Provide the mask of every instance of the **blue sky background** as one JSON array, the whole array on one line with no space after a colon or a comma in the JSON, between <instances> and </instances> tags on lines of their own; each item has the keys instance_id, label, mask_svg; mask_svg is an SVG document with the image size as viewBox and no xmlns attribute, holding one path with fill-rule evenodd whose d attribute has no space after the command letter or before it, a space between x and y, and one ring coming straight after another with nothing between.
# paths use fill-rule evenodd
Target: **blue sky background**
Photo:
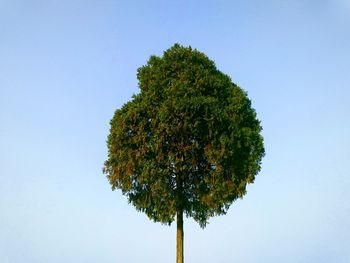
<instances>
[{"instance_id":1,"label":"blue sky background","mask_svg":"<svg viewBox=\"0 0 350 263\"><path fill-rule=\"evenodd\" d=\"M149 262L162 263L175 261L175 225L169 227L149 221L145 215L137 212L118 191L113 192L101 170L106 156L106 139L113 112L138 92L136 71L152 54L159 55L176 42L199 49L215 61L218 68L232 77L233 81L248 92L264 128L266 155L261 172L243 200L234 203L226 216L213 218L204 231L190 219L185 220L185 262L302 263L350 263L350 159L350 0L314 0L156 1L39 1L0 0L0 262L5 263L87 263L91 262L120 263Z\"/></svg>"}]
</instances>

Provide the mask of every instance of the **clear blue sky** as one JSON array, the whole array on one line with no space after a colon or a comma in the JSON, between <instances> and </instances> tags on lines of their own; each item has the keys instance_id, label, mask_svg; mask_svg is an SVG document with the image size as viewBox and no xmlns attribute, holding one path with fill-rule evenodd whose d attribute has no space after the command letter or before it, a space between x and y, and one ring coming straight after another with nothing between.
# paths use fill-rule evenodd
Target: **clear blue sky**
<instances>
[{"instance_id":1,"label":"clear blue sky","mask_svg":"<svg viewBox=\"0 0 350 263\"><path fill-rule=\"evenodd\" d=\"M350 0L317 0L154 1L40 1L0 0L0 263L94 263L175 262L175 228L153 223L143 214L136 211L119 192L112 192L101 169L106 158L106 140L110 120L115 110L137 93L136 69L145 63L151 54L159 55L176 42L199 49L215 61L218 68L231 76L234 81L248 92L264 128L266 154L261 172L243 200L234 203L227 215L212 219L204 231L190 219L185 220L185 259L187 263L230 262L255 263L350 263L350 190Z\"/></svg>"}]
</instances>

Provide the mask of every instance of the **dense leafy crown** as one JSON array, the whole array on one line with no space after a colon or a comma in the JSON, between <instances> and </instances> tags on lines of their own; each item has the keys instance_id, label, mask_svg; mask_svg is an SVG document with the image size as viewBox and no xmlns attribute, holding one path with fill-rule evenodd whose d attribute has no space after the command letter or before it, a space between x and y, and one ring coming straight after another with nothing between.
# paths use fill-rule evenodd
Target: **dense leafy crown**
<instances>
[{"instance_id":1,"label":"dense leafy crown","mask_svg":"<svg viewBox=\"0 0 350 263\"><path fill-rule=\"evenodd\" d=\"M230 77L217 70L215 64L199 51L176 44L165 52L163 57L151 56L147 64L138 69L138 76L140 92L114 113L107 142L109 152L108 159L105 163L104 170L113 189L121 189L131 203L139 210L144 212L154 221L170 224L174 220L177 211L183 211L186 215L194 218L203 228L209 217L226 213L231 203L245 194L247 184L252 183L260 168L261 160L264 154L263 139L260 133L262 129L246 93L231 81Z\"/></svg>"}]
</instances>

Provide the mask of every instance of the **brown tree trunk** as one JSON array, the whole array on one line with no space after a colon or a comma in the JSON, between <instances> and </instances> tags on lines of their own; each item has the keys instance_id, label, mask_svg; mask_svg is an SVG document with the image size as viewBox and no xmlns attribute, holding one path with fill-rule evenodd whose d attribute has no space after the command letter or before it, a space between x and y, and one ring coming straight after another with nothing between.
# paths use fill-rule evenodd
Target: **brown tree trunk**
<instances>
[{"instance_id":1,"label":"brown tree trunk","mask_svg":"<svg viewBox=\"0 0 350 263\"><path fill-rule=\"evenodd\" d=\"M184 239L183 222L183 213L182 209L177 212L177 230L176 249L176 263L184 263L184 248L183 243Z\"/></svg>"}]
</instances>

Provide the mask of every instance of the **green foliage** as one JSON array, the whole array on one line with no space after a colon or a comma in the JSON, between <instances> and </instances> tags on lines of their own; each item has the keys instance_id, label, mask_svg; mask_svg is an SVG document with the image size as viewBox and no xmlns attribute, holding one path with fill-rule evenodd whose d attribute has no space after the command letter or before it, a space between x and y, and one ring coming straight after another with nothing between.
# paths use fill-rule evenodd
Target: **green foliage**
<instances>
[{"instance_id":1,"label":"green foliage","mask_svg":"<svg viewBox=\"0 0 350 263\"><path fill-rule=\"evenodd\" d=\"M138 69L137 77L139 81L140 92L116 111L110 123L111 127L107 142L109 154L104 166L104 171L113 189L121 189L128 199L138 210L146 213L152 220L169 224L174 221L177 211L182 211L189 217L193 217L203 228L210 217L226 213L231 203L245 194L247 184L252 183L260 169L261 160L264 154L263 138L260 133L262 129L246 93L231 81L230 77L217 70L215 64L199 51L176 44L163 53L163 57L151 56L147 64Z\"/></svg>"}]
</instances>

